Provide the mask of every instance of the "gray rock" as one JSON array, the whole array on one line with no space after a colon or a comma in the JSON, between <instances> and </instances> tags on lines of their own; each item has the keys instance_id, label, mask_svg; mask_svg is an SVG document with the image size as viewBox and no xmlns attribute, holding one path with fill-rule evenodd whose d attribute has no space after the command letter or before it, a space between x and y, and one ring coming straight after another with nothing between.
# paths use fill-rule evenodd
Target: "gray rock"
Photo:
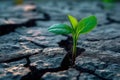
<instances>
[{"instance_id":1,"label":"gray rock","mask_svg":"<svg viewBox=\"0 0 120 80\"><path fill-rule=\"evenodd\" d=\"M120 36L119 28L120 30L119 25L120 24L118 24L114 23L116 24L105 25L102 27L98 27L88 34L81 36L81 39L86 39L90 41L96 41L105 40L109 40L113 39L118 38L120 37L119 34Z\"/></svg>"},{"instance_id":2,"label":"gray rock","mask_svg":"<svg viewBox=\"0 0 120 80\"><path fill-rule=\"evenodd\" d=\"M102 80L97 77L91 74L87 73L81 73L79 77L79 80Z\"/></svg>"},{"instance_id":3,"label":"gray rock","mask_svg":"<svg viewBox=\"0 0 120 80\"><path fill-rule=\"evenodd\" d=\"M60 35L56 35L52 33L48 32L49 31L45 28L35 27L31 28L27 28L23 27L23 28L16 29L16 32L22 35L23 35L20 39L20 41L29 41L40 46L47 47L58 47L58 44L57 43L62 40L66 39L66 37Z\"/></svg>"},{"instance_id":4,"label":"gray rock","mask_svg":"<svg viewBox=\"0 0 120 80\"><path fill-rule=\"evenodd\" d=\"M113 79L114 73L115 72L105 69L106 70L102 69L104 70L96 70L95 73L109 80L113 80L114 78Z\"/></svg>"},{"instance_id":5,"label":"gray rock","mask_svg":"<svg viewBox=\"0 0 120 80\"><path fill-rule=\"evenodd\" d=\"M33 50L35 49L31 50L23 50L10 54L1 54L0 57L0 63L13 61L19 59L17 60L24 58L37 54L42 52L42 50L38 49Z\"/></svg>"},{"instance_id":6,"label":"gray rock","mask_svg":"<svg viewBox=\"0 0 120 80\"><path fill-rule=\"evenodd\" d=\"M89 57L85 57L81 56L82 57L78 57L76 60L76 64L77 66L86 70L88 70L84 72L91 73L90 71L91 71L95 74L96 74L101 77L109 80L113 80L117 78L119 79L118 73L119 74L120 73L119 69L119 65L117 64L110 64L103 62L100 60L96 58L97 59L93 58L95 59ZM86 79L88 77L89 79L87 80L91 79L90 80L92 80L91 78L93 78L93 80L94 80L98 80L95 78L101 79L99 78L98 77L94 75L94 77L87 76L87 77L85 76ZM80 78L83 78L85 78L81 76L83 75L80 75Z\"/></svg>"},{"instance_id":7,"label":"gray rock","mask_svg":"<svg viewBox=\"0 0 120 80\"><path fill-rule=\"evenodd\" d=\"M54 48L50 47L52 48L45 48L43 51L43 53L35 55L36 56L31 57L31 59L30 59L32 63L31 65L33 65L37 67L39 69L53 68L61 67L60 66L60 65L62 61L66 54L66 52L63 48L55 47L57 48L52 47Z\"/></svg>"},{"instance_id":8,"label":"gray rock","mask_svg":"<svg viewBox=\"0 0 120 80\"><path fill-rule=\"evenodd\" d=\"M41 69L54 68L60 67L60 63L61 63L66 53L66 51L62 48L47 48L43 50L43 52L36 55L32 56L29 58L31 62L32 63L29 65L34 66L38 69ZM0 66L0 79L5 80L14 80L12 79L20 80L22 76L29 74L27 73L30 72L29 68L25 68L24 65L26 63L25 59L23 59L21 60L9 63L1 63Z\"/></svg>"},{"instance_id":9,"label":"gray rock","mask_svg":"<svg viewBox=\"0 0 120 80\"><path fill-rule=\"evenodd\" d=\"M36 4L34 5L26 5L27 1L25 1L25 4L17 6L13 5L12 2L8 1L2 1L0 4L0 26L2 25L17 24L22 24L22 29L21 27L16 29L15 32L1 36L0 37L0 61L3 62L6 60L11 60L17 58L23 57L30 56L29 58L31 62L30 66L34 66L39 70L51 68L56 68L60 67L60 65L63 59L67 53L64 49L59 47L58 42L67 38L64 36L52 34L53 33L48 32L47 28L53 24L58 23L66 23L70 24L67 19L66 14L70 14L74 16L79 20L84 17L91 15L96 15L98 19L98 23L99 27L98 27L88 34L84 35L81 35L79 40L78 43L78 47L81 47L86 49L86 51L76 58L76 64L79 68L83 68L88 70L88 71L89 72L82 72L74 68L70 68L67 70L55 72L49 72L49 71L42 76L43 79L48 80L100 80L98 76L105 78L113 80L119 80L120 78L120 45L119 17L118 13L120 9L119 7L119 3L115 3L115 7L111 10L106 11L101 8L98 4L100 2L94 2L80 1L78 0L74 1L66 0L62 0L58 2L57 0L50 1L46 0L42 0L39 2L31 2ZM19 80L30 72L29 68L22 67L26 64L26 59L22 58L21 59L7 63L0 63L0 80ZM44 18L40 11L42 10L46 12L51 16L51 20L49 21L41 21L37 20L40 18ZM24 25L23 24L32 19L37 19L36 23L38 24L35 26L29 27L29 28ZM90 70L94 72L99 76L94 75L95 74L90 73L89 71ZM110 21L110 20L106 18L109 17L114 21ZM109 13L111 15L106 15ZM39 54L34 54L37 52ZM47 3L45 2L48 1Z\"/></svg>"},{"instance_id":10,"label":"gray rock","mask_svg":"<svg viewBox=\"0 0 120 80\"><path fill-rule=\"evenodd\" d=\"M21 76L25 75L29 72L31 72L29 70L24 68L23 65L15 65L17 66L13 65L15 66L11 66L8 68L3 68L5 69L1 68L5 71L1 71L2 74L0 74L0 79L3 80L14 80L12 79L20 80ZM0 68L0 70L1 70L1 69Z\"/></svg>"},{"instance_id":11,"label":"gray rock","mask_svg":"<svg viewBox=\"0 0 120 80\"><path fill-rule=\"evenodd\" d=\"M115 14L111 14L110 17L112 19L116 21L117 24L117 21L120 22L120 19L117 17L120 16L120 14L116 13Z\"/></svg>"},{"instance_id":12,"label":"gray rock","mask_svg":"<svg viewBox=\"0 0 120 80\"><path fill-rule=\"evenodd\" d=\"M38 47L39 46L35 47L37 46L29 42L20 42L20 38L23 37L17 33L11 33L7 35L5 35L0 37L1 41L0 42L1 46L0 44L0 54L1 56L8 55L6 56L10 55L13 56L10 54L14 53L13 57L15 55L20 55L18 53L26 52L24 51L26 50L35 49L39 49L37 48L42 49Z\"/></svg>"},{"instance_id":13,"label":"gray rock","mask_svg":"<svg viewBox=\"0 0 120 80\"><path fill-rule=\"evenodd\" d=\"M95 71L97 69L101 69L102 67L102 69L106 67L106 64L105 63L100 61L99 59L95 58L94 59L89 57L84 57L82 56L80 57L81 56L77 57L76 61L76 65L81 67L81 68L90 70Z\"/></svg>"},{"instance_id":14,"label":"gray rock","mask_svg":"<svg viewBox=\"0 0 120 80\"><path fill-rule=\"evenodd\" d=\"M42 79L47 80L77 80L77 75L79 75L79 72L74 69L70 68L71 69L63 71L51 73L49 72L43 75Z\"/></svg>"}]
</instances>

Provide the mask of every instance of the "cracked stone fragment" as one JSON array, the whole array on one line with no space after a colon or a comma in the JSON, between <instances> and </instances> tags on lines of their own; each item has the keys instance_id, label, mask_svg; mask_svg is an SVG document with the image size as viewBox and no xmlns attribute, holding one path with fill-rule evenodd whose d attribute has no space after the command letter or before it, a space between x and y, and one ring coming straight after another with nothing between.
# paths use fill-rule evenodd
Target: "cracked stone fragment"
<instances>
[{"instance_id":1,"label":"cracked stone fragment","mask_svg":"<svg viewBox=\"0 0 120 80\"><path fill-rule=\"evenodd\" d=\"M120 33L119 28L120 30L119 24L115 24L117 23L114 24L106 25L102 27L98 27L93 30L93 31L88 34L81 36L81 39L86 39L90 41L94 41L105 40L110 40L115 38L120 37Z\"/></svg>"},{"instance_id":2,"label":"cracked stone fragment","mask_svg":"<svg viewBox=\"0 0 120 80\"><path fill-rule=\"evenodd\" d=\"M9 52L9 54L13 53L17 51L19 51L23 49L20 45L18 41L19 41L19 39L21 36L19 34L15 33L11 33L3 36L0 36L0 54L8 54Z\"/></svg>"},{"instance_id":3,"label":"cracked stone fragment","mask_svg":"<svg viewBox=\"0 0 120 80\"><path fill-rule=\"evenodd\" d=\"M114 74L115 76L114 72L106 69L102 70L96 70L95 73L101 76L102 77L103 77L109 80L113 80Z\"/></svg>"},{"instance_id":4,"label":"cracked stone fragment","mask_svg":"<svg viewBox=\"0 0 120 80\"><path fill-rule=\"evenodd\" d=\"M16 29L16 32L22 35L23 35L20 39L21 43L23 41L27 41L42 47L42 46L45 47L58 47L58 45L59 47L58 42L64 39L66 39L66 37L60 35L56 35L52 33L48 32L49 31L45 28L35 27L31 28L27 28L23 27L24 28L20 28Z\"/></svg>"},{"instance_id":5,"label":"cracked stone fragment","mask_svg":"<svg viewBox=\"0 0 120 80\"><path fill-rule=\"evenodd\" d=\"M120 66L119 68L120 65L118 64L116 64L104 62L94 57L95 58L91 57L93 58L88 57L80 56L82 57L77 57L76 61L76 65L81 68L88 70L88 74L90 70L91 71L92 71L96 74L101 77L109 80L113 80L117 78L118 78L118 80L120 79L118 75L120 72L120 68L119 70ZM95 76L98 78L100 77Z\"/></svg>"},{"instance_id":6,"label":"cracked stone fragment","mask_svg":"<svg viewBox=\"0 0 120 80\"><path fill-rule=\"evenodd\" d=\"M30 50L22 50L14 53L8 54L1 54L0 57L0 62L8 62L11 61L9 62L16 60L17 60L31 56L39 53L43 50L39 49L34 49L36 50L32 49Z\"/></svg>"},{"instance_id":7,"label":"cracked stone fragment","mask_svg":"<svg viewBox=\"0 0 120 80\"><path fill-rule=\"evenodd\" d=\"M119 51L120 47L120 42L119 38L120 40L119 36L118 38L107 40L91 41L84 41L86 40L82 41L84 40L79 40L78 42L78 46L81 47L86 48L87 52L89 48L89 51L91 48L91 52L93 50L108 51L114 52L112 54L116 53L115 54L117 55L117 53L119 57L120 49ZM110 52L106 52L109 53L110 55Z\"/></svg>"},{"instance_id":8,"label":"cracked stone fragment","mask_svg":"<svg viewBox=\"0 0 120 80\"><path fill-rule=\"evenodd\" d=\"M79 74L79 72L72 68L69 69L64 71L63 71L51 73L49 72L43 75L42 79L47 80L77 80L77 78L76 78Z\"/></svg>"},{"instance_id":9,"label":"cracked stone fragment","mask_svg":"<svg viewBox=\"0 0 120 80\"><path fill-rule=\"evenodd\" d=\"M11 55L13 53L20 52L18 51L23 51L31 49L39 49L37 48L41 49L42 49L42 48L28 41L22 41L21 43L20 38L23 36L21 35L20 35L17 33L14 32L3 36L0 36L0 45L1 43L0 48L0 55L5 55L3 54L7 55Z\"/></svg>"},{"instance_id":10,"label":"cracked stone fragment","mask_svg":"<svg viewBox=\"0 0 120 80\"><path fill-rule=\"evenodd\" d=\"M79 80L102 80L100 79L94 75L87 73L81 73L79 77Z\"/></svg>"},{"instance_id":11,"label":"cracked stone fragment","mask_svg":"<svg viewBox=\"0 0 120 80\"><path fill-rule=\"evenodd\" d=\"M68 22L66 15L68 13L80 19L89 15L94 14L98 17L98 22L101 26L98 27L90 33L86 35L81 35L81 37L77 45L86 49L86 52L84 53L76 59L76 64L81 67L84 68L96 71L97 74L101 76L108 75L107 78L111 78L111 76L113 73L112 80L119 80L120 78L120 49L119 51L120 45L119 46L120 40L120 27L119 20L120 22L119 13L119 3L115 3L116 8L113 9L115 10L110 10L111 14L112 13L109 17L118 22L113 22L109 24L109 20L106 19L107 15L97 4L99 3L97 2L87 2L87 0L84 2L74 1L70 1L66 0L57 2L58 1L48 1L47 3L43 4L45 0L42 0L40 3L36 2L35 5L28 5L14 6L11 1L6 1L6 2L3 0L0 4L0 26L6 24L19 24L24 23L30 19L35 19L42 18L43 16L39 11L42 9L49 13L52 18L49 22L45 21L40 22L40 20L37 24L37 27L21 28L15 30L15 32L10 32L12 33L2 36L0 36L0 58L1 60L1 56L5 55L7 56L5 59L9 58L8 55L12 56L12 52L13 53L25 52L25 50L34 51L38 49L43 49L43 52L39 54L33 55L30 57L31 65L34 66L39 69L55 68L59 67L66 53L67 52L63 50L65 49L59 48L59 47L58 42L64 39L66 39L66 37L62 36L57 36L51 33L47 32L47 27L55 23L59 23ZM27 68L23 67L27 60L23 59L18 61L7 63L0 63L0 80L20 80L20 78L30 72ZM77 80L89 80L99 80L99 78L92 74L82 72L80 76L79 75L79 71L78 71L74 69L68 69L70 70L61 71L52 73L48 72L41 77L46 80ZM16 56L20 57L19 55ZM26 4L27 0L25 3Z\"/></svg>"},{"instance_id":12,"label":"cracked stone fragment","mask_svg":"<svg viewBox=\"0 0 120 80\"><path fill-rule=\"evenodd\" d=\"M37 67L35 68L40 69L55 68L60 67L60 63L61 63L66 53L66 52L63 48L59 48L60 47L56 48L45 48L42 53L38 53L40 54L33 55L29 58L31 62L31 65ZM12 79L20 80L21 77L28 74L30 72L29 68L27 68L23 67L26 62L26 60L24 59L21 60L9 63L0 63L0 79L4 80L8 79L9 80L14 80Z\"/></svg>"},{"instance_id":13,"label":"cracked stone fragment","mask_svg":"<svg viewBox=\"0 0 120 80\"><path fill-rule=\"evenodd\" d=\"M89 12L92 12L97 13L98 12L102 12L104 10L100 9L100 8L97 4L99 3L95 1L93 2L88 3L90 2L82 2L82 4L77 6L79 6L80 13L81 12L87 12L85 13ZM76 4L75 3L75 5L76 5ZM92 5L89 5L90 4Z\"/></svg>"},{"instance_id":14,"label":"cracked stone fragment","mask_svg":"<svg viewBox=\"0 0 120 80\"><path fill-rule=\"evenodd\" d=\"M3 80L20 80L21 76L26 75L29 71L30 73L29 69L24 68L23 65L24 64L19 64L18 65L19 61L16 66L15 62L13 66L13 63L11 66L8 62L9 67L4 68L6 67L0 68L0 79ZM4 63L5 64L0 64L0 65L4 66L6 64Z\"/></svg>"},{"instance_id":15,"label":"cracked stone fragment","mask_svg":"<svg viewBox=\"0 0 120 80\"><path fill-rule=\"evenodd\" d=\"M106 65L103 61L102 63L99 59L93 58L95 59L88 57L84 57L82 56L80 57L81 56L77 57L76 61L76 65L81 67L81 68L90 70L95 71L96 69L97 67L97 69L106 67Z\"/></svg>"},{"instance_id":16,"label":"cracked stone fragment","mask_svg":"<svg viewBox=\"0 0 120 80\"><path fill-rule=\"evenodd\" d=\"M62 22L64 21L56 21L58 20L55 21L51 20L46 22L44 21L36 21L37 26L40 26L42 28L47 28L52 25L55 24Z\"/></svg>"},{"instance_id":17,"label":"cracked stone fragment","mask_svg":"<svg viewBox=\"0 0 120 80\"><path fill-rule=\"evenodd\" d=\"M119 42L120 38L113 39L113 40L111 39L111 40L102 41L100 42L102 45L101 46L99 46L99 49L102 50L106 51L109 50L110 51L116 52L116 55L117 53L120 53L120 41ZM101 43L101 42L103 42ZM103 43L103 44L102 43Z\"/></svg>"},{"instance_id":18,"label":"cracked stone fragment","mask_svg":"<svg viewBox=\"0 0 120 80\"><path fill-rule=\"evenodd\" d=\"M110 14L110 16L109 17L115 21L116 21L117 24L119 22L120 24L120 18L117 17L120 16L119 12L118 14L119 10L118 12Z\"/></svg>"},{"instance_id":19,"label":"cracked stone fragment","mask_svg":"<svg viewBox=\"0 0 120 80\"><path fill-rule=\"evenodd\" d=\"M57 48L52 47L54 48L50 47L52 48L45 48L41 54L38 54L31 57L30 59L32 63L31 65L33 65L37 67L39 69L53 68L61 67L60 66L60 65L65 55L66 55L66 51L62 48L56 47Z\"/></svg>"},{"instance_id":20,"label":"cracked stone fragment","mask_svg":"<svg viewBox=\"0 0 120 80\"><path fill-rule=\"evenodd\" d=\"M4 20L6 19L2 18L0 20L0 28L1 26L1 25L10 24L14 24L14 22L12 21Z\"/></svg>"}]
</instances>

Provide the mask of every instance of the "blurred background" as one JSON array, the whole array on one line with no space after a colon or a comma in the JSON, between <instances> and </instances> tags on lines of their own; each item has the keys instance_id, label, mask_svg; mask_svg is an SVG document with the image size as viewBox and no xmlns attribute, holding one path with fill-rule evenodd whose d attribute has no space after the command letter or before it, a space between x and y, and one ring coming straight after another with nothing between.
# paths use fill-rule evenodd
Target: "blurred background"
<instances>
[{"instance_id":1,"label":"blurred background","mask_svg":"<svg viewBox=\"0 0 120 80\"><path fill-rule=\"evenodd\" d=\"M113 16L109 16L113 18L114 15L114 18L117 14L117 17L120 10L119 7L119 2L120 0L0 0L0 24L7 24L22 23L28 20L29 19L38 19L38 20L44 17L43 14L43 13L47 13L50 17L51 20L58 20L62 22L65 22L67 19L66 15L69 14L70 14L80 19L86 16L93 14L97 16L99 20L99 25L101 25L105 23L107 23L107 21L106 19L108 15L112 15Z\"/></svg>"}]
</instances>

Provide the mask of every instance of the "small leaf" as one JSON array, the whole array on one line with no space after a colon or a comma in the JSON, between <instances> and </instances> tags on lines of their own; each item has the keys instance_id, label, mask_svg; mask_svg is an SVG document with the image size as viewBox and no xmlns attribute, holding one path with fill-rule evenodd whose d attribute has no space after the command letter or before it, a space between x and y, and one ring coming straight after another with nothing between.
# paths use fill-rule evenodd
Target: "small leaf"
<instances>
[{"instance_id":1,"label":"small leaf","mask_svg":"<svg viewBox=\"0 0 120 80\"><path fill-rule=\"evenodd\" d=\"M49 32L51 32L57 34L68 34L72 33L72 30L68 25L64 24L54 24L56 25L52 25L52 26L48 28Z\"/></svg>"},{"instance_id":2,"label":"small leaf","mask_svg":"<svg viewBox=\"0 0 120 80\"><path fill-rule=\"evenodd\" d=\"M78 22L76 18L70 15L68 15L69 20L74 30L77 26Z\"/></svg>"},{"instance_id":3,"label":"small leaf","mask_svg":"<svg viewBox=\"0 0 120 80\"><path fill-rule=\"evenodd\" d=\"M97 23L97 18L94 16L90 16L85 18L83 18L79 23L80 28L81 27L79 31L79 34L88 33L89 32L96 27Z\"/></svg>"}]
</instances>

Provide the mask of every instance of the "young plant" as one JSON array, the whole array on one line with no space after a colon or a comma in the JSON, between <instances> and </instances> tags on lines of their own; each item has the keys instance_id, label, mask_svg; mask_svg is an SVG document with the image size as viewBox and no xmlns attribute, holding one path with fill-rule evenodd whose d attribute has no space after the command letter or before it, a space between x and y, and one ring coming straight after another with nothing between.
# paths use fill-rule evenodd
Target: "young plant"
<instances>
[{"instance_id":1,"label":"young plant","mask_svg":"<svg viewBox=\"0 0 120 80\"><path fill-rule=\"evenodd\" d=\"M75 61L77 48L76 45L77 47L77 41L79 37L79 35L87 33L94 29L97 24L97 18L93 15L87 17L82 19L79 21L74 17L70 15L68 15L68 18L71 24L71 26L70 26L66 24L55 24L51 26L48 28L49 32L51 32L57 34L61 34L65 35L68 34L72 34L73 41L72 54L72 63L76 62Z\"/></svg>"}]
</instances>

